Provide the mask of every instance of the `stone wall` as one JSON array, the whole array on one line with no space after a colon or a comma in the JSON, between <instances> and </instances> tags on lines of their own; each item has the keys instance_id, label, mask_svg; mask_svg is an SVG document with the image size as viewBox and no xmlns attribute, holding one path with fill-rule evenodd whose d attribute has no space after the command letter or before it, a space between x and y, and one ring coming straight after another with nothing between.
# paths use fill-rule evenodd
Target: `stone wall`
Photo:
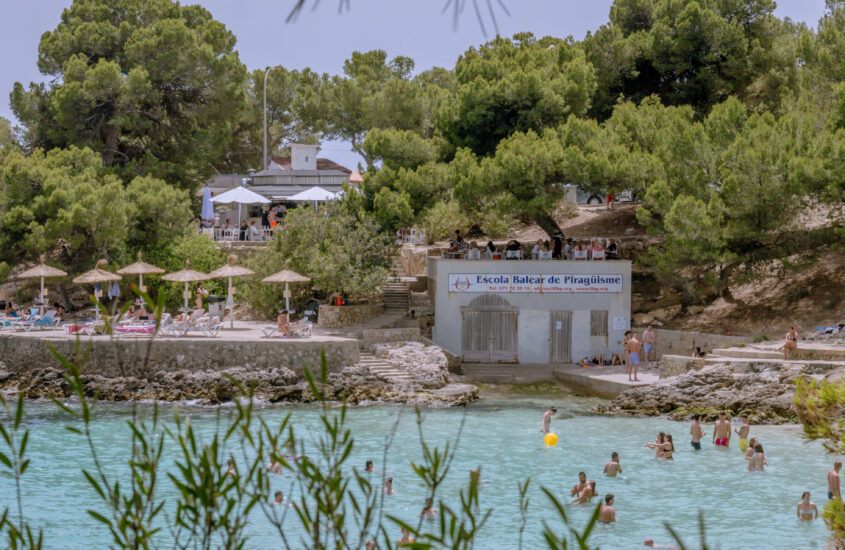
<instances>
[{"instance_id":1,"label":"stone wall","mask_svg":"<svg viewBox=\"0 0 845 550\"><path fill-rule=\"evenodd\" d=\"M660 362L659 374L660 378L664 378L681 375L694 370L699 370L705 366L705 360L702 358L695 358L687 356L667 355L663 355Z\"/></svg>"},{"instance_id":2,"label":"stone wall","mask_svg":"<svg viewBox=\"0 0 845 550\"><path fill-rule=\"evenodd\" d=\"M301 377L306 366L315 371L320 368L321 352L325 351L329 372L337 372L345 366L357 364L360 358L358 342L354 340L336 339L325 341L304 340L266 341L228 341L220 339L158 339L150 346L150 341L145 339L110 340L104 337L80 339L80 354L89 345L87 362L83 366L83 373L96 373L107 377L120 376L144 376L148 373L164 370L186 370L190 371L219 370L235 367L261 371L285 366ZM49 342L64 357L71 358L77 353L75 340L67 338L40 338L2 334L0 338L0 352L7 369L17 372L61 366L46 346ZM149 362L143 364L149 348Z\"/></svg>"},{"instance_id":3,"label":"stone wall","mask_svg":"<svg viewBox=\"0 0 845 550\"><path fill-rule=\"evenodd\" d=\"M380 343L415 342L419 342L421 338L418 326L413 328L368 329L362 331L361 349L368 350L372 345Z\"/></svg>"},{"instance_id":4,"label":"stone wall","mask_svg":"<svg viewBox=\"0 0 845 550\"><path fill-rule=\"evenodd\" d=\"M359 324L378 316L382 313L384 308L382 304L365 304L363 305L339 306L322 305L319 307L318 326L326 328L339 328L352 325Z\"/></svg>"},{"instance_id":5,"label":"stone wall","mask_svg":"<svg viewBox=\"0 0 845 550\"><path fill-rule=\"evenodd\" d=\"M749 341L746 337L702 333L661 329L655 329L655 347L651 357L658 360L665 355L675 355L691 357L695 347L700 347L702 351L709 353L714 349L733 346L739 343Z\"/></svg>"},{"instance_id":6,"label":"stone wall","mask_svg":"<svg viewBox=\"0 0 845 550\"><path fill-rule=\"evenodd\" d=\"M405 277L414 277L426 274L426 259L429 251L427 247L421 246L417 246L403 245L398 252L399 265L401 270L398 276Z\"/></svg>"}]
</instances>

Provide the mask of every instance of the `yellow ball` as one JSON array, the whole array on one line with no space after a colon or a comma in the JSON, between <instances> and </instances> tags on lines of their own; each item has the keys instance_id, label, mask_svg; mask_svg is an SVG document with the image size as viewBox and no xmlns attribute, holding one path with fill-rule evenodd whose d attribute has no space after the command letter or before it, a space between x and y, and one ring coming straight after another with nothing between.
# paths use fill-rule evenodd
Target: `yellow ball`
<instances>
[{"instance_id":1,"label":"yellow ball","mask_svg":"<svg viewBox=\"0 0 845 550\"><path fill-rule=\"evenodd\" d=\"M545 435L543 440L545 445L548 447L553 447L557 445L558 439L557 434L549 432Z\"/></svg>"}]
</instances>

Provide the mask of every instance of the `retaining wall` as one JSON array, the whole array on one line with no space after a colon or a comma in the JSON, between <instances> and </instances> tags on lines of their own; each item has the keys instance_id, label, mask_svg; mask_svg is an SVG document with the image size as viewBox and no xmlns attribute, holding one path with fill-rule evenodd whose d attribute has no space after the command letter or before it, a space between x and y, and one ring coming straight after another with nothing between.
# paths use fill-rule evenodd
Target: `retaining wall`
<instances>
[{"instance_id":1,"label":"retaining wall","mask_svg":"<svg viewBox=\"0 0 845 550\"><path fill-rule=\"evenodd\" d=\"M352 325L359 324L378 316L382 313L384 308L383 304L365 304L361 305L339 306L319 305L318 325L325 328L340 328Z\"/></svg>"},{"instance_id":2,"label":"retaining wall","mask_svg":"<svg viewBox=\"0 0 845 550\"><path fill-rule=\"evenodd\" d=\"M133 376L142 377L147 373L164 370L187 370L191 371L222 370L236 366L258 371L286 366L301 377L306 366L315 371L320 368L321 352L325 351L328 372L337 372L344 366L356 364L360 359L358 341L342 339L325 340L245 341L228 341L220 339L158 339L151 346L148 339L114 340L103 337L79 340L78 350L76 340L71 338L41 338L2 334L0 338L0 356L8 369L19 372L61 365L47 348L48 343L66 358L78 357L88 347L88 358L82 369L84 373L100 374L104 376ZM149 348L149 359L146 367L143 363Z\"/></svg>"},{"instance_id":3,"label":"retaining wall","mask_svg":"<svg viewBox=\"0 0 845 550\"><path fill-rule=\"evenodd\" d=\"M421 341L420 330L417 326L409 328L370 329L362 330L361 349L367 350L373 345L379 343L389 343L406 342L410 341L417 342Z\"/></svg>"}]
</instances>

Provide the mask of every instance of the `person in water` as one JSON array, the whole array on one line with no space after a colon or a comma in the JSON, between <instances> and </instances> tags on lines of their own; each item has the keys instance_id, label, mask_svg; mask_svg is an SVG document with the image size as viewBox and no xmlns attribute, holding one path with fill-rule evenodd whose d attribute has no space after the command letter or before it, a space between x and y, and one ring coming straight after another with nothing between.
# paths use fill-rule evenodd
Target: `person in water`
<instances>
[{"instance_id":1,"label":"person in water","mask_svg":"<svg viewBox=\"0 0 845 550\"><path fill-rule=\"evenodd\" d=\"M720 412L719 417L715 424L712 443L718 446L729 447L731 432L730 422L728 421L724 412Z\"/></svg>"},{"instance_id":2,"label":"person in water","mask_svg":"<svg viewBox=\"0 0 845 550\"><path fill-rule=\"evenodd\" d=\"M676 546L668 546L655 543L654 540L649 538L644 541L644 546L650 548L670 550L678 550Z\"/></svg>"},{"instance_id":3,"label":"person in water","mask_svg":"<svg viewBox=\"0 0 845 550\"><path fill-rule=\"evenodd\" d=\"M614 451L611 456L611 460L607 462L604 468L603 473L610 477L616 477L617 473L622 473L622 469L618 453Z\"/></svg>"},{"instance_id":4,"label":"person in water","mask_svg":"<svg viewBox=\"0 0 845 550\"><path fill-rule=\"evenodd\" d=\"M234 459L231 458L227 460L227 469L224 475L228 475L235 476L237 475L235 467L235 463Z\"/></svg>"},{"instance_id":5,"label":"person in water","mask_svg":"<svg viewBox=\"0 0 845 550\"><path fill-rule=\"evenodd\" d=\"M552 406L544 415L542 420L541 433L550 433L550 422L553 415L557 413L557 409Z\"/></svg>"},{"instance_id":6,"label":"person in water","mask_svg":"<svg viewBox=\"0 0 845 550\"><path fill-rule=\"evenodd\" d=\"M374 470L374 464L372 460L367 460L365 463L365 467L364 471L367 472L373 472Z\"/></svg>"},{"instance_id":7,"label":"person in water","mask_svg":"<svg viewBox=\"0 0 845 550\"><path fill-rule=\"evenodd\" d=\"M579 480L578 483L576 483L571 491L571 496L575 496L581 493L587 484L587 480L585 472L579 472L578 476Z\"/></svg>"},{"instance_id":8,"label":"person in water","mask_svg":"<svg viewBox=\"0 0 845 550\"><path fill-rule=\"evenodd\" d=\"M433 508L433 498L426 498L425 505L420 514L421 517L427 517L432 519L437 515L437 510Z\"/></svg>"},{"instance_id":9,"label":"person in water","mask_svg":"<svg viewBox=\"0 0 845 550\"><path fill-rule=\"evenodd\" d=\"M274 497L274 501L270 504L273 506L283 505L284 498L283 491L279 490L277 492L276 490Z\"/></svg>"},{"instance_id":10,"label":"person in water","mask_svg":"<svg viewBox=\"0 0 845 550\"><path fill-rule=\"evenodd\" d=\"M700 415L695 413L690 429L691 441L691 445L693 449L697 450L701 450L701 446L700 439L707 434L703 431L700 424Z\"/></svg>"},{"instance_id":11,"label":"person in water","mask_svg":"<svg viewBox=\"0 0 845 550\"><path fill-rule=\"evenodd\" d=\"M577 497L572 500L569 504L586 504L590 503L591 499L596 495L596 482L593 480L589 480L584 488Z\"/></svg>"},{"instance_id":12,"label":"person in water","mask_svg":"<svg viewBox=\"0 0 845 550\"><path fill-rule=\"evenodd\" d=\"M829 471L827 476L828 484L828 498L832 500L834 498L841 498L840 477L839 471L842 469L842 462L838 460L834 464L833 469Z\"/></svg>"},{"instance_id":13,"label":"person in water","mask_svg":"<svg viewBox=\"0 0 845 550\"><path fill-rule=\"evenodd\" d=\"M748 449L746 450L745 459L745 460L749 461L752 457L754 454L754 449L756 446L758 442L757 438L750 438L749 443Z\"/></svg>"},{"instance_id":14,"label":"person in water","mask_svg":"<svg viewBox=\"0 0 845 550\"><path fill-rule=\"evenodd\" d=\"M755 443L754 453L750 459L747 468L749 472L764 472L764 466L768 464L764 453L762 445L759 443Z\"/></svg>"},{"instance_id":15,"label":"person in water","mask_svg":"<svg viewBox=\"0 0 845 550\"><path fill-rule=\"evenodd\" d=\"M386 479L385 480L385 485L383 491L384 495L389 496L394 496L397 494L396 493L392 486L392 478L388 478Z\"/></svg>"},{"instance_id":16,"label":"person in water","mask_svg":"<svg viewBox=\"0 0 845 550\"><path fill-rule=\"evenodd\" d=\"M598 522L605 523L611 523L616 521L615 516L615 509L613 508L614 500L614 494L607 494L605 497L605 503L601 506L598 519Z\"/></svg>"},{"instance_id":17,"label":"person in water","mask_svg":"<svg viewBox=\"0 0 845 550\"><path fill-rule=\"evenodd\" d=\"M397 540L397 547L401 547L415 543L415 539L406 528L402 527L402 534L401 538Z\"/></svg>"},{"instance_id":18,"label":"person in water","mask_svg":"<svg viewBox=\"0 0 845 550\"><path fill-rule=\"evenodd\" d=\"M740 416L741 425L739 429L735 429L734 432L738 435L739 441L739 447L741 451L745 452L748 447L748 437L750 429L750 425L745 414Z\"/></svg>"},{"instance_id":19,"label":"person in water","mask_svg":"<svg viewBox=\"0 0 845 550\"><path fill-rule=\"evenodd\" d=\"M653 443L645 442L644 446L655 450L655 458L662 458L663 446L665 442L665 432L659 432L657 436L656 441Z\"/></svg>"},{"instance_id":20,"label":"person in water","mask_svg":"<svg viewBox=\"0 0 845 550\"><path fill-rule=\"evenodd\" d=\"M803 492L801 499L797 505L797 516L799 520L810 521L818 518L818 510L817 505L810 500L811 492Z\"/></svg>"}]
</instances>

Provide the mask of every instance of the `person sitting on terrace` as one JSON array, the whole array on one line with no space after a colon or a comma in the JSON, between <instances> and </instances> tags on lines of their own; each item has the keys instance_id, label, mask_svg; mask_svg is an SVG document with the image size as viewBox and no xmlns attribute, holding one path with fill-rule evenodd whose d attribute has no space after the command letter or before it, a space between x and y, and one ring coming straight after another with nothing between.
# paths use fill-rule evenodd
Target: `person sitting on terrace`
<instances>
[{"instance_id":1,"label":"person sitting on terrace","mask_svg":"<svg viewBox=\"0 0 845 550\"><path fill-rule=\"evenodd\" d=\"M601 239L595 239L591 241L591 245L589 250L590 254L590 258L596 260L600 259L604 259L604 248L602 245Z\"/></svg>"},{"instance_id":2,"label":"person sitting on terrace","mask_svg":"<svg viewBox=\"0 0 845 550\"><path fill-rule=\"evenodd\" d=\"M64 306L59 303L53 303L53 307L55 311L55 318L59 319L59 320L64 322L67 311Z\"/></svg>"},{"instance_id":3,"label":"person sitting on terrace","mask_svg":"<svg viewBox=\"0 0 845 550\"><path fill-rule=\"evenodd\" d=\"M587 248L583 242L579 241L573 250L573 260L588 260L588 252Z\"/></svg>"},{"instance_id":4,"label":"person sitting on terrace","mask_svg":"<svg viewBox=\"0 0 845 550\"><path fill-rule=\"evenodd\" d=\"M466 256L466 259L471 260L481 260L481 252L477 245L477 241L471 241L469 249Z\"/></svg>"},{"instance_id":5,"label":"person sitting on terrace","mask_svg":"<svg viewBox=\"0 0 845 550\"><path fill-rule=\"evenodd\" d=\"M519 242L512 239L506 246L506 255L507 259L521 259L521 246Z\"/></svg>"},{"instance_id":6,"label":"person sitting on terrace","mask_svg":"<svg viewBox=\"0 0 845 550\"><path fill-rule=\"evenodd\" d=\"M618 259L618 246L616 242L611 238L605 252L605 257L608 259Z\"/></svg>"},{"instance_id":7,"label":"person sitting on terrace","mask_svg":"<svg viewBox=\"0 0 845 550\"><path fill-rule=\"evenodd\" d=\"M282 308L277 319L277 325L280 336L285 337L289 335L290 329L290 325L288 315L288 311Z\"/></svg>"},{"instance_id":8,"label":"person sitting on terrace","mask_svg":"<svg viewBox=\"0 0 845 550\"><path fill-rule=\"evenodd\" d=\"M497 249L495 245L492 241L488 241L486 248L486 252L488 256L492 259L493 255L497 254Z\"/></svg>"},{"instance_id":9,"label":"person sitting on terrace","mask_svg":"<svg viewBox=\"0 0 845 550\"><path fill-rule=\"evenodd\" d=\"M558 231L553 236L553 251L552 258L558 260L563 259L563 234Z\"/></svg>"},{"instance_id":10,"label":"person sitting on terrace","mask_svg":"<svg viewBox=\"0 0 845 550\"><path fill-rule=\"evenodd\" d=\"M538 239L534 246L532 248L532 259L535 260L539 259L539 254L542 249L543 245L543 243L542 239Z\"/></svg>"},{"instance_id":11,"label":"person sitting on terrace","mask_svg":"<svg viewBox=\"0 0 845 550\"><path fill-rule=\"evenodd\" d=\"M549 241L545 241L540 251L539 252L538 259L544 260L548 260L552 259L552 255L553 255Z\"/></svg>"},{"instance_id":12,"label":"person sitting on terrace","mask_svg":"<svg viewBox=\"0 0 845 550\"><path fill-rule=\"evenodd\" d=\"M226 219L226 223L225 224L224 229L230 230L234 230L234 227L230 219Z\"/></svg>"},{"instance_id":13,"label":"person sitting on terrace","mask_svg":"<svg viewBox=\"0 0 845 550\"><path fill-rule=\"evenodd\" d=\"M242 220L239 230L239 240L242 241L248 240L247 239L249 228L246 220Z\"/></svg>"},{"instance_id":14,"label":"person sitting on terrace","mask_svg":"<svg viewBox=\"0 0 845 550\"><path fill-rule=\"evenodd\" d=\"M575 247L575 244L571 238L568 238L564 247L564 254L562 258L566 260L571 260L573 251Z\"/></svg>"},{"instance_id":15,"label":"person sitting on terrace","mask_svg":"<svg viewBox=\"0 0 845 550\"><path fill-rule=\"evenodd\" d=\"M261 233L258 229L255 221L254 220L250 223L249 230L249 241L261 241Z\"/></svg>"},{"instance_id":16,"label":"person sitting on terrace","mask_svg":"<svg viewBox=\"0 0 845 550\"><path fill-rule=\"evenodd\" d=\"M457 229L454 231L455 235L454 240L458 243L463 243L464 241L463 237L462 237L460 229Z\"/></svg>"}]
</instances>

